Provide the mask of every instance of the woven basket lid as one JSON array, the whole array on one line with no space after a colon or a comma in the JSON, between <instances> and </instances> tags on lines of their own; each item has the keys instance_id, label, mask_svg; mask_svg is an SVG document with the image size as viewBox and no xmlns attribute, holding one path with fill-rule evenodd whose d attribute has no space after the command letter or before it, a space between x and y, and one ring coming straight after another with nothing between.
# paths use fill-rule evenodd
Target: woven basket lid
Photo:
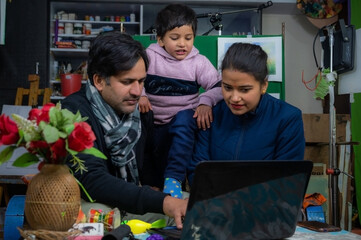
<instances>
[{"instance_id":1,"label":"woven basket lid","mask_svg":"<svg viewBox=\"0 0 361 240\"><path fill-rule=\"evenodd\" d=\"M332 24L338 21L338 15L336 15L330 18L324 18L322 19L318 18L314 18L306 16L309 21L315 26L320 29L324 27Z\"/></svg>"},{"instance_id":2,"label":"woven basket lid","mask_svg":"<svg viewBox=\"0 0 361 240\"><path fill-rule=\"evenodd\" d=\"M345 0L297 0L297 7L307 18L312 24L318 28L321 28L337 22L338 18L338 14L342 9L342 2Z\"/></svg>"}]
</instances>

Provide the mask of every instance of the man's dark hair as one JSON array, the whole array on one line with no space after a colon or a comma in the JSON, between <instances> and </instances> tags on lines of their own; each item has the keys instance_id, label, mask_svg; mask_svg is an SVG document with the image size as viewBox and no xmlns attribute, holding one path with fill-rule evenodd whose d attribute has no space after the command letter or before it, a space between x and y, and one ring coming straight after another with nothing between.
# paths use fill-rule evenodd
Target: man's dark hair
<instances>
[{"instance_id":1,"label":"man's dark hair","mask_svg":"<svg viewBox=\"0 0 361 240\"><path fill-rule=\"evenodd\" d=\"M180 26L188 25L192 26L192 29L195 37L197 29L197 19L196 14L193 9L185 5L181 4L170 4L163 9L159 12L158 12L155 24L156 25L157 35L162 38L166 33L166 32L171 30L177 27L182 27Z\"/></svg>"},{"instance_id":2,"label":"man's dark hair","mask_svg":"<svg viewBox=\"0 0 361 240\"><path fill-rule=\"evenodd\" d=\"M111 32L106 32L101 34L94 39L89 50L88 65L88 77L93 85L93 78L94 74L98 74L101 77L106 79L107 83L110 77L117 75L125 71L127 71L133 68L140 58L144 60L146 72L148 69L149 62L144 48L141 43L133 39L130 35L116 31Z\"/></svg>"},{"instance_id":3,"label":"man's dark hair","mask_svg":"<svg viewBox=\"0 0 361 240\"><path fill-rule=\"evenodd\" d=\"M256 80L262 84L265 82L268 75L267 59L268 59L267 53L258 45L246 43L233 43L227 51L223 60L221 69L222 71L226 69L235 70L249 74L255 77Z\"/></svg>"}]
</instances>

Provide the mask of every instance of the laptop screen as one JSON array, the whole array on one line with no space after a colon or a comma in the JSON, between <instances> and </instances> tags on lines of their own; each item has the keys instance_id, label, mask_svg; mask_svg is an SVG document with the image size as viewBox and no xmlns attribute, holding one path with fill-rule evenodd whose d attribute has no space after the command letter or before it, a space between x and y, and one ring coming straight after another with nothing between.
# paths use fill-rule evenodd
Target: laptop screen
<instances>
[{"instance_id":1,"label":"laptop screen","mask_svg":"<svg viewBox=\"0 0 361 240\"><path fill-rule=\"evenodd\" d=\"M185 220L182 233L182 239L279 239L292 236L296 228L297 221L313 165L311 161L280 161L209 161L200 163L196 168Z\"/></svg>"}]
</instances>

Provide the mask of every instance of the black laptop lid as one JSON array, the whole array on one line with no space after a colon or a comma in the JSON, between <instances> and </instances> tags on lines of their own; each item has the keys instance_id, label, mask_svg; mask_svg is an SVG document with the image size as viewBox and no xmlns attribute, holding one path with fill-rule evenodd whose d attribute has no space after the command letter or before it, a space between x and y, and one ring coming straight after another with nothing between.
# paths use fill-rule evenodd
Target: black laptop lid
<instances>
[{"instance_id":1,"label":"black laptop lid","mask_svg":"<svg viewBox=\"0 0 361 240\"><path fill-rule=\"evenodd\" d=\"M206 161L197 165L195 172L193 184L191 189L187 212L182 233L182 239L280 239L292 236L295 230L299 214L312 169L313 163L309 161Z\"/></svg>"}]
</instances>

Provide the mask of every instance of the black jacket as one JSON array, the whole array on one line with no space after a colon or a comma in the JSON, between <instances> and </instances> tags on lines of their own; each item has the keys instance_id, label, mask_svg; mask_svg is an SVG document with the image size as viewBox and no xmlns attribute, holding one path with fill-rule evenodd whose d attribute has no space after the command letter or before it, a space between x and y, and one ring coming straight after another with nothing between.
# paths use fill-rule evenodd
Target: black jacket
<instances>
[{"instance_id":1,"label":"black jacket","mask_svg":"<svg viewBox=\"0 0 361 240\"><path fill-rule=\"evenodd\" d=\"M109 155L104 139L104 134L102 126L92 111L90 104L86 97L85 90L85 86L81 90L65 98L62 102L62 108L66 108L75 113L79 110L82 117L88 117L87 121L90 125L96 137L94 147L98 149L109 158L106 160L95 157L91 155L79 154L79 158L83 160L87 171L82 174L79 172L73 174L82 184L91 197L99 203L103 203L112 207L116 207L127 212L138 214L143 214L148 212L163 213L163 200L167 195L161 192L155 191L148 186L139 187L132 183L129 183L115 176L115 168L112 164ZM148 135L150 134L153 119L151 113L141 115L142 121L142 135L136 146L136 153L141 183L153 184L151 166L155 166L149 160L145 160L144 149L151 146L146 144ZM88 200L83 191L82 192L82 198ZM68 163L68 164L71 169L71 163ZM73 172L76 170L72 168Z\"/></svg>"}]
</instances>

